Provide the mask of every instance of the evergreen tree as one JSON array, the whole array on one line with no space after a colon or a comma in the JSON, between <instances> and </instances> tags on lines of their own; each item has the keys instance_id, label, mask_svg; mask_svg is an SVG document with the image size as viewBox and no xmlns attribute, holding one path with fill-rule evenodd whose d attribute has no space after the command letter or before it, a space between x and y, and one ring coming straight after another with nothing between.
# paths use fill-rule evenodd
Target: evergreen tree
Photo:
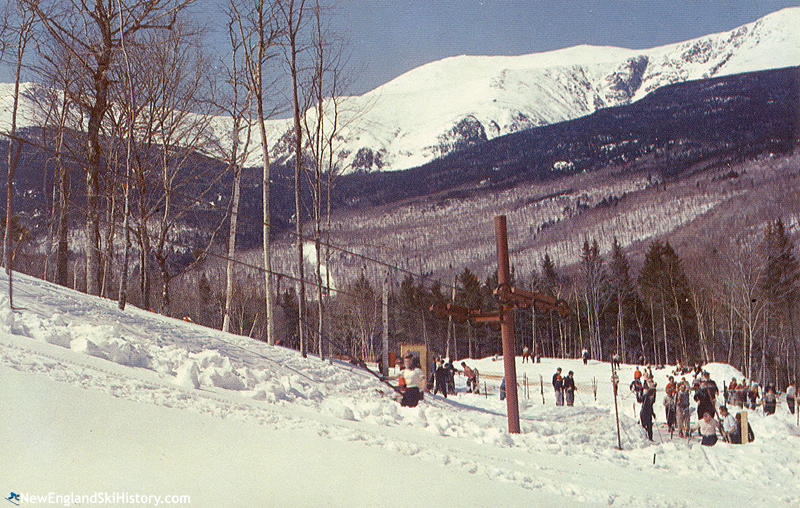
<instances>
[{"instance_id":1,"label":"evergreen tree","mask_svg":"<svg viewBox=\"0 0 800 508\"><path fill-rule=\"evenodd\" d=\"M456 304L469 309L480 309L483 303L483 291L479 280L476 275L467 268L457 277ZM475 355L476 330L467 323L458 328L466 331L468 338L468 356L472 359Z\"/></svg>"},{"instance_id":2,"label":"evergreen tree","mask_svg":"<svg viewBox=\"0 0 800 508\"><path fill-rule=\"evenodd\" d=\"M419 318L422 301L421 295L422 287L415 282L415 278L410 274L405 277L401 283L397 300L397 306L396 333L400 342L411 343L416 343L423 334Z\"/></svg>"},{"instance_id":3,"label":"evergreen tree","mask_svg":"<svg viewBox=\"0 0 800 508\"><path fill-rule=\"evenodd\" d=\"M638 279L644 300L650 312L650 321L652 328L653 354L653 361L658 363L658 339L659 333L656 325L661 321L661 338L666 346L667 342L666 294L664 273L666 271L663 258L665 247L661 241L657 240L651 243L648 251ZM668 353L665 352L665 363L668 363ZM643 352L646 357L648 352Z\"/></svg>"},{"instance_id":4,"label":"evergreen tree","mask_svg":"<svg viewBox=\"0 0 800 508\"><path fill-rule=\"evenodd\" d=\"M561 281L559 274L557 273L555 265L550 256L549 253L546 253L541 263L541 276L540 280L542 292L552 295L557 295L560 289Z\"/></svg>"},{"instance_id":5,"label":"evergreen tree","mask_svg":"<svg viewBox=\"0 0 800 508\"><path fill-rule=\"evenodd\" d=\"M541 330L542 344L542 349L540 353L551 356L557 356L559 350L557 346L560 346L560 353L563 357L566 353L563 329L554 314L551 312L546 315L545 319L537 320L542 323L543 329ZM557 298L561 298L562 290L565 284L564 278L557 272L555 264L549 254L545 253L541 263L540 291Z\"/></svg>"},{"instance_id":6,"label":"evergreen tree","mask_svg":"<svg viewBox=\"0 0 800 508\"><path fill-rule=\"evenodd\" d=\"M665 364L670 363L670 358L675 359L673 350L678 349L682 362L687 363L689 358L697 355L697 342L689 340L687 327L691 319L691 305L688 279L685 274L682 261L669 243L656 240L651 243L639 276L639 282L645 302L650 311L653 341L653 361L659 361L657 336L663 341L663 360ZM677 345L674 339L677 335Z\"/></svg>"}]
</instances>

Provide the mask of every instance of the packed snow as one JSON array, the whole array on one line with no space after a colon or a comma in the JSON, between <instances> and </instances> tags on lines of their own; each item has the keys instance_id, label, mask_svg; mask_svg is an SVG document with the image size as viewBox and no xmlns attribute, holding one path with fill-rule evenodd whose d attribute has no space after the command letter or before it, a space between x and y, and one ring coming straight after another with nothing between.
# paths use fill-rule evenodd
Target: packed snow
<instances>
[{"instance_id":1,"label":"packed snow","mask_svg":"<svg viewBox=\"0 0 800 508\"><path fill-rule=\"evenodd\" d=\"M401 407L392 390L363 369L343 362L301 357L297 352L133 308L119 311L115 302L92 297L15 273L13 309L9 306L7 276L0 276L0 320L6 327L0 338L0 400L4 422L0 449L2 497L23 504L128 506L174 504L186 506L378 506L399 507L450 504L465 506L613 506L660 507L799 506L800 431L783 403L776 415L764 417L759 410L749 412L756 440L751 444L702 447L696 439L681 439L658 426L651 443L636 420L638 409L627 387L635 365L622 365L619 410L621 450L618 441L609 363L545 358L538 363L518 361L521 434L508 433L505 404L497 394L503 359L464 360L481 373L481 394L466 393L464 377L456 376L457 396L427 395L417 408ZM574 407L555 407L550 379L557 366L574 371L578 389ZM727 365L710 364L706 368L719 383L743 376ZM654 371L660 388L665 385L668 369ZM659 397L656 422L664 422L664 409Z\"/></svg>"}]
</instances>

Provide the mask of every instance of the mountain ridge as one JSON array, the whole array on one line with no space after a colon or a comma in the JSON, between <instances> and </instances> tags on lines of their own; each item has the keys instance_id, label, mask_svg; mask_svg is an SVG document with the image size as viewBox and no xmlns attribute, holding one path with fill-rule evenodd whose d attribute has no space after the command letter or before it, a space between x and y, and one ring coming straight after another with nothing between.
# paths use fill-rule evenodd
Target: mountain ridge
<instances>
[{"instance_id":1,"label":"mountain ridge","mask_svg":"<svg viewBox=\"0 0 800 508\"><path fill-rule=\"evenodd\" d=\"M643 50L585 45L529 55L492 57L463 55L451 57L416 68L361 96L346 98L341 136L345 147L340 150L340 162L352 171L368 172L407 169L422 165L455 150L453 129L467 118L481 125L488 139L530 128L581 117L603 108L632 103L665 85L693 80L800 65L800 33L793 28L800 25L800 7L781 10L735 29L686 41ZM273 155L278 160L289 158L291 154L278 149ZM275 123L276 130L289 130Z\"/></svg>"},{"instance_id":2,"label":"mountain ridge","mask_svg":"<svg viewBox=\"0 0 800 508\"><path fill-rule=\"evenodd\" d=\"M680 82L800 65L800 7L783 9L731 30L648 49L631 49L608 46L580 45L546 52L515 56L453 56L415 68L362 95L340 98L338 105L340 129L335 153L341 173L403 170L420 166L453 152L510 133L582 117L601 109L636 102L661 87ZM267 120L271 160L279 164L288 164L294 156L291 149L292 127L290 119ZM0 85L0 129L9 129L12 85ZM217 117L212 128L221 145L229 144L231 118ZM18 128L37 125L30 109L22 107ZM246 164L251 167L262 165L261 148L252 148ZM326 109L326 122L332 123L332 104L329 99ZM316 115L313 107L307 115Z\"/></svg>"}]
</instances>

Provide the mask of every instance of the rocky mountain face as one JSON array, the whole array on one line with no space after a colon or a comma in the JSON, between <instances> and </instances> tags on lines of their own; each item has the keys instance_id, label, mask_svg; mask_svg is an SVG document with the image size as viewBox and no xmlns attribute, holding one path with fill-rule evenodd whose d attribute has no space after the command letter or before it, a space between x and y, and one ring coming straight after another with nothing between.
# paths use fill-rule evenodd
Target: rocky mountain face
<instances>
[{"instance_id":1,"label":"rocky mountain face","mask_svg":"<svg viewBox=\"0 0 800 508\"><path fill-rule=\"evenodd\" d=\"M439 199L443 196L457 196L480 189L503 189L561 179L572 175L609 169L628 175L642 170L663 179L676 180L693 173L767 154L788 153L794 151L800 138L800 68L792 67L674 84L660 88L641 100L627 105L603 109L576 119L508 134L466 147L417 168L401 171L346 175L338 180L334 194L337 204L352 208L385 204L406 199Z\"/></svg>"},{"instance_id":2,"label":"rocky mountain face","mask_svg":"<svg viewBox=\"0 0 800 508\"><path fill-rule=\"evenodd\" d=\"M667 85L683 82L800 65L800 11L800 7L781 10L733 30L661 47L639 50L609 47L580 46L549 52L518 56L457 56L421 66L363 95L337 99L336 108L329 102L325 110L325 125L333 125L333 110L337 111L335 156L341 173L366 173L414 168L461 150L507 134L583 117L605 108L630 104ZM268 120L272 161L279 165L291 163L293 133L290 119ZM12 85L0 84L0 131L10 127ZM221 145L229 144L230 118L219 117L214 128ZM31 110L22 104L18 126L22 128L37 125ZM250 166L260 166L261 150L254 148L248 160ZM31 94L30 85L24 85L23 93ZM315 116L313 108L307 115Z\"/></svg>"},{"instance_id":3,"label":"rocky mountain face","mask_svg":"<svg viewBox=\"0 0 800 508\"><path fill-rule=\"evenodd\" d=\"M400 170L419 166L448 154L506 134L582 117L604 108L629 104L666 85L756 71L800 65L800 7L776 12L757 21L723 33L713 34L690 41L644 50L603 47L581 46L551 52L511 57L459 56L431 63L413 70L362 96L345 98L339 105L338 160L345 173ZM283 141L290 127L285 120L275 120L269 125L275 139L273 156L279 161L292 158Z\"/></svg>"}]
</instances>

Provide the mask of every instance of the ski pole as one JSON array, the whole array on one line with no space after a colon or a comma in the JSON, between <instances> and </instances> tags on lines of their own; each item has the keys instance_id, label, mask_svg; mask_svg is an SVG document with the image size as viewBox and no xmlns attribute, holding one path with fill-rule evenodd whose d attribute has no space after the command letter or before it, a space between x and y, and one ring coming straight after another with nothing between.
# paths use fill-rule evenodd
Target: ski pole
<instances>
[{"instance_id":1,"label":"ski pole","mask_svg":"<svg viewBox=\"0 0 800 508\"><path fill-rule=\"evenodd\" d=\"M653 419L653 423L656 427L660 440L660 444L663 444L663 438L661 434L659 426L657 425L657 421L655 417Z\"/></svg>"}]
</instances>

